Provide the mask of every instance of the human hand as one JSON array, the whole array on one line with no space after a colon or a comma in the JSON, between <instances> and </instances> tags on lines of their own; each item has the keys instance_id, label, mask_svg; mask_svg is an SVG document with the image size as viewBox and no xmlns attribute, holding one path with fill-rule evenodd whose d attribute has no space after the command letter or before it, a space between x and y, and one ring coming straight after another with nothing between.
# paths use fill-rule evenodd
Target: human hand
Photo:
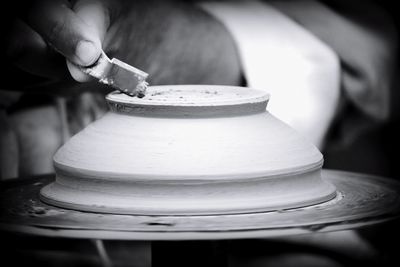
<instances>
[{"instance_id":1,"label":"human hand","mask_svg":"<svg viewBox=\"0 0 400 267\"><path fill-rule=\"evenodd\" d=\"M71 3L61 0L39 0L30 5L17 21L8 42L8 55L15 64L27 72L54 79L65 79L68 75L65 61L66 57L68 70L76 81L88 81L89 77L81 72L78 66L87 66L93 64L99 56L102 48L111 57L116 57L151 74L151 84L170 83L193 83L234 84L239 81L240 73L236 51L232 40L223 27L202 11L191 6L172 1L144 1L78 0Z\"/></svg>"},{"instance_id":2,"label":"human hand","mask_svg":"<svg viewBox=\"0 0 400 267\"><path fill-rule=\"evenodd\" d=\"M109 23L109 13L106 5L106 1L94 0L79 0L72 3L61 0L42 0L35 1L28 7L26 11L22 12L16 18L8 40L7 54L16 65L27 72L41 76L51 78L65 78L65 64L62 64L64 56L67 60L68 70L77 81L85 81L89 80L88 76L84 75L77 66L88 66L94 63L100 55L102 47L102 43Z\"/></svg>"}]
</instances>

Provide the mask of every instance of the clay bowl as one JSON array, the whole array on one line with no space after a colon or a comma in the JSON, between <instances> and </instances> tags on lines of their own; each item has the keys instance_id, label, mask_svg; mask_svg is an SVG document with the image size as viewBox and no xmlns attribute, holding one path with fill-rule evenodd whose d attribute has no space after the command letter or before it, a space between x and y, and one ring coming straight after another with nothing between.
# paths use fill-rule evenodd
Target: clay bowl
<instances>
[{"instance_id":1,"label":"clay bowl","mask_svg":"<svg viewBox=\"0 0 400 267\"><path fill-rule=\"evenodd\" d=\"M335 187L321 178L322 156L318 149L287 125L266 111L269 96L265 92L241 87L191 85L161 86L150 87L145 98L133 98L114 91L106 97L110 110L104 117L93 123L69 140L53 157L57 180L41 190L41 199L48 204L75 210L122 214L163 215L197 215L241 213L278 210L317 204L334 198L336 194Z\"/></svg>"}]
</instances>

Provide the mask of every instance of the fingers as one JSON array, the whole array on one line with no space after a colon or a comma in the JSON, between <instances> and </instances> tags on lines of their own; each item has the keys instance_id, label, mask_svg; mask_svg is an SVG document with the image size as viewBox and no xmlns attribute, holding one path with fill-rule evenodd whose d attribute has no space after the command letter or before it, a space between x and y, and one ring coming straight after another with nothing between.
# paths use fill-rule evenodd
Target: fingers
<instances>
[{"instance_id":1,"label":"fingers","mask_svg":"<svg viewBox=\"0 0 400 267\"><path fill-rule=\"evenodd\" d=\"M20 68L33 74L53 78L65 77L67 73L67 68L65 68L65 60L60 54L64 56L67 60L67 66L72 77L76 80L81 82L90 80L89 76L80 71L80 66L88 66L96 62L101 53L101 44L105 36L110 23L108 8L104 3L109 0L77 0L72 7L68 0L39 0L30 2L28 6L27 11L23 10L19 13L24 21L18 19L8 39L7 50L8 57Z\"/></svg>"},{"instance_id":2,"label":"fingers","mask_svg":"<svg viewBox=\"0 0 400 267\"><path fill-rule=\"evenodd\" d=\"M93 64L97 60L101 53L101 41L99 36L99 32L89 25L70 8L68 3L60 0L43 0L37 2L27 14L26 19L27 23L49 44L56 50L65 56L69 60L75 64L86 66Z\"/></svg>"},{"instance_id":3,"label":"fingers","mask_svg":"<svg viewBox=\"0 0 400 267\"><path fill-rule=\"evenodd\" d=\"M93 78L81 71L79 66L75 65L75 64L68 60L67 59L66 64L69 71L69 72L73 79L79 82L87 82L93 80Z\"/></svg>"}]
</instances>

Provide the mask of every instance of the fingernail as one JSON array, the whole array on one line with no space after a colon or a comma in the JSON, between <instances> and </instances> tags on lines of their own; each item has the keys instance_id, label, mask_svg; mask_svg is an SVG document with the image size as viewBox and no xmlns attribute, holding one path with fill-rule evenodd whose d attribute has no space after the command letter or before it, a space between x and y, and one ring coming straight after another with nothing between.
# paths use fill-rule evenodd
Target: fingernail
<instances>
[{"instance_id":1,"label":"fingernail","mask_svg":"<svg viewBox=\"0 0 400 267\"><path fill-rule=\"evenodd\" d=\"M92 64L97 60L100 55L99 51L93 43L88 41L80 41L77 46L76 49L76 55L78 59L83 66L87 66Z\"/></svg>"}]
</instances>

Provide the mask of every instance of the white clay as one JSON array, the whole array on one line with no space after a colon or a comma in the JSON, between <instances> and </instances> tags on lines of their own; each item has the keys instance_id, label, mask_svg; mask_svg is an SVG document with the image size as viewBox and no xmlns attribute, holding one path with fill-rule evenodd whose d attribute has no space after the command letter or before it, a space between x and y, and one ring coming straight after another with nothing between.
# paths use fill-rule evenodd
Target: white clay
<instances>
[{"instance_id":1,"label":"white clay","mask_svg":"<svg viewBox=\"0 0 400 267\"><path fill-rule=\"evenodd\" d=\"M112 110L99 120L91 124L65 144L55 155L54 162L57 176L56 182L41 190L41 199L53 205L80 210L110 213L159 215L220 214L241 213L284 209L320 203L333 198L336 193L334 186L321 179L322 156L318 149L308 142L295 131L265 110L269 97L264 92L247 88L222 86L182 85L149 87L144 98L134 98L118 93L112 93L106 97Z\"/></svg>"}]
</instances>

